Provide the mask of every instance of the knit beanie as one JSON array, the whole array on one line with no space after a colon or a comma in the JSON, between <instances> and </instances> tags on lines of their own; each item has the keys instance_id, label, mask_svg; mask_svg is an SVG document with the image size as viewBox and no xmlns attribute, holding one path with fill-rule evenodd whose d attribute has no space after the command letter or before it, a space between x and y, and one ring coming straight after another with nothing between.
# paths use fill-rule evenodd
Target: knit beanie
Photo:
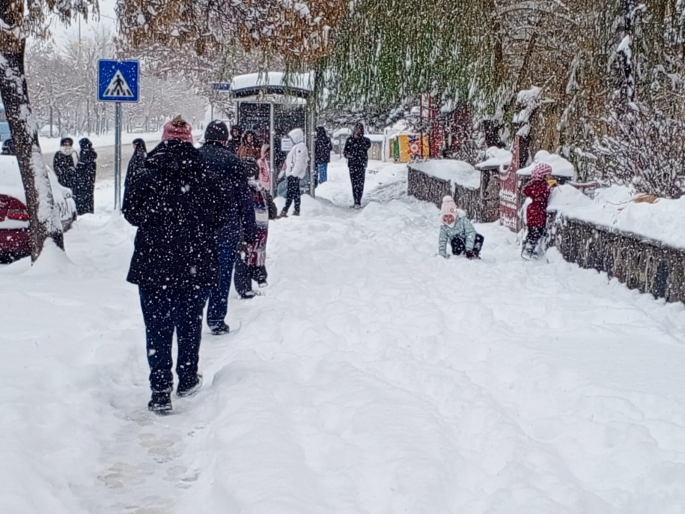
<instances>
[{"instance_id":1,"label":"knit beanie","mask_svg":"<svg viewBox=\"0 0 685 514\"><path fill-rule=\"evenodd\" d=\"M454 200L451 196L445 196L443 199L441 209L440 211L441 219L447 215L451 215L457 218L457 208L456 204Z\"/></svg>"},{"instance_id":2,"label":"knit beanie","mask_svg":"<svg viewBox=\"0 0 685 514\"><path fill-rule=\"evenodd\" d=\"M552 174L552 169L550 165L546 163L541 162L536 165L533 170L531 175L532 179L545 179Z\"/></svg>"},{"instance_id":3,"label":"knit beanie","mask_svg":"<svg viewBox=\"0 0 685 514\"><path fill-rule=\"evenodd\" d=\"M229 134L227 125L222 121L218 120L214 120L208 124L205 133L204 137L205 141L215 141L224 142L228 140L228 136Z\"/></svg>"},{"instance_id":4,"label":"knit beanie","mask_svg":"<svg viewBox=\"0 0 685 514\"><path fill-rule=\"evenodd\" d=\"M163 130L162 141L175 140L184 141L193 144L192 130L192 126L179 115L164 125Z\"/></svg>"}]
</instances>

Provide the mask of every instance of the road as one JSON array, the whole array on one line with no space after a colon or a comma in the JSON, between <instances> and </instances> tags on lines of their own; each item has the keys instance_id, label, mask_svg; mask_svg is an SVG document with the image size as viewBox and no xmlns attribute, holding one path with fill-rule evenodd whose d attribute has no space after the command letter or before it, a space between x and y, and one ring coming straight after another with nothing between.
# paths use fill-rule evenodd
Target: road
<instances>
[{"instance_id":1,"label":"road","mask_svg":"<svg viewBox=\"0 0 685 514\"><path fill-rule=\"evenodd\" d=\"M112 179L114 171L114 145L103 147L97 147L98 158L97 181ZM131 144L122 144L122 176L125 176L127 166L133 152L133 148ZM52 167L54 156L54 152L46 152L44 155L44 162ZM150 149L154 148L158 143L158 142L148 142L146 146Z\"/></svg>"}]
</instances>

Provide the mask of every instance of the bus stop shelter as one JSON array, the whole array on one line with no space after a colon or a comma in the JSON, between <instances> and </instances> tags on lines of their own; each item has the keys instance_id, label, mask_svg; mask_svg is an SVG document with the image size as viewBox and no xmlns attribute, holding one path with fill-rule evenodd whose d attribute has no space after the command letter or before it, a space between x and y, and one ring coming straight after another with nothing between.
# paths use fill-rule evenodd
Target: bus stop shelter
<instances>
[{"instance_id":1,"label":"bus stop shelter","mask_svg":"<svg viewBox=\"0 0 685 514\"><path fill-rule=\"evenodd\" d=\"M272 192L275 187L275 180L282 167L288 152L293 145L287 134L295 128L301 128L305 134L305 140L310 152L309 173L303 185L314 197L314 184L315 162L314 158L315 112L313 97L313 74L285 74L283 71L243 75L234 77L231 85L230 94L236 106L236 122L245 130L253 130L261 141L268 142L271 150Z\"/></svg>"}]
</instances>

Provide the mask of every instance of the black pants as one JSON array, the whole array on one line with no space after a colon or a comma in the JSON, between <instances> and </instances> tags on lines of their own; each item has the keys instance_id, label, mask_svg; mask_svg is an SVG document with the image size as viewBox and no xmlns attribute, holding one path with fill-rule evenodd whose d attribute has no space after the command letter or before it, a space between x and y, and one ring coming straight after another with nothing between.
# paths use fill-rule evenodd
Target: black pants
<instances>
[{"instance_id":1,"label":"black pants","mask_svg":"<svg viewBox=\"0 0 685 514\"><path fill-rule=\"evenodd\" d=\"M178 351L176 371L179 378L179 387L184 388L192 387L197 380L197 376L202 327L203 308L208 296L208 290L200 288L176 288L140 285L139 289L142 311L146 327L147 355L150 368L150 384L152 392L171 392L173 388L173 379L172 368L173 364L172 349L174 330L177 335Z\"/></svg>"},{"instance_id":2,"label":"black pants","mask_svg":"<svg viewBox=\"0 0 685 514\"><path fill-rule=\"evenodd\" d=\"M349 170L352 187L353 197L354 201L354 205L361 205L364 190L366 169L363 167L350 167Z\"/></svg>"},{"instance_id":3,"label":"black pants","mask_svg":"<svg viewBox=\"0 0 685 514\"><path fill-rule=\"evenodd\" d=\"M255 281L261 284L262 283L268 280L268 274L267 270L265 266L249 266L249 270L250 278Z\"/></svg>"},{"instance_id":4,"label":"black pants","mask_svg":"<svg viewBox=\"0 0 685 514\"><path fill-rule=\"evenodd\" d=\"M545 235L546 231L546 227L528 227L528 231L527 236L524 242L524 247L530 251L534 251L538 245L541 238Z\"/></svg>"},{"instance_id":5,"label":"black pants","mask_svg":"<svg viewBox=\"0 0 685 514\"><path fill-rule=\"evenodd\" d=\"M460 255L466 251L465 243L464 240L459 237L454 237L451 242L452 251L454 255ZM484 238L481 234L476 234L474 243L473 252L476 256L479 256L484 242Z\"/></svg>"},{"instance_id":6,"label":"black pants","mask_svg":"<svg viewBox=\"0 0 685 514\"><path fill-rule=\"evenodd\" d=\"M300 179L290 175L287 179L287 187L286 202L284 207L284 211L288 211L294 200L295 212L299 214L301 202Z\"/></svg>"}]
</instances>

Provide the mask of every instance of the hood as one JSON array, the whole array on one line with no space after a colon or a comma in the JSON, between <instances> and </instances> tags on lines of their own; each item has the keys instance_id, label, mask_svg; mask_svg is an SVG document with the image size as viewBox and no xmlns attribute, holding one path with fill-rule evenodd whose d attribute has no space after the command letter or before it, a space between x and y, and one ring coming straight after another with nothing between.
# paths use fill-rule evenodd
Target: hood
<instances>
[{"instance_id":1,"label":"hood","mask_svg":"<svg viewBox=\"0 0 685 514\"><path fill-rule=\"evenodd\" d=\"M353 138L358 130L360 131L360 137L364 137L365 135L365 129L363 124L361 123L357 123L354 128L353 133Z\"/></svg>"},{"instance_id":2,"label":"hood","mask_svg":"<svg viewBox=\"0 0 685 514\"><path fill-rule=\"evenodd\" d=\"M304 142L304 133L302 129L298 128L297 128L295 129L294 129L288 133L288 137L292 140L294 144L299 144Z\"/></svg>"},{"instance_id":3,"label":"hood","mask_svg":"<svg viewBox=\"0 0 685 514\"><path fill-rule=\"evenodd\" d=\"M323 139L327 138L327 134L325 128L326 127L320 126L316 128L317 132L317 138L319 138Z\"/></svg>"},{"instance_id":4,"label":"hood","mask_svg":"<svg viewBox=\"0 0 685 514\"><path fill-rule=\"evenodd\" d=\"M182 171L180 163L187 160L189 156L194 158L198 151L191 143L185 141L175 140L162 141L162 142L149 153L145 163L145 167L159 170L166 173L178 173Z\"/></svg>"},{"instance_id":5,"label":"hood","mask_svg":"<svg viewBox=\"0 0 685 514\"><path fill-rule=\"evenodd\" d=\"M227 141L229 137L229 133L227 125L222 121L218 120L214 120L209 123L206 128L204 136L205 141L218 141L223 142Z\"/></svg>"}]
</instances>

